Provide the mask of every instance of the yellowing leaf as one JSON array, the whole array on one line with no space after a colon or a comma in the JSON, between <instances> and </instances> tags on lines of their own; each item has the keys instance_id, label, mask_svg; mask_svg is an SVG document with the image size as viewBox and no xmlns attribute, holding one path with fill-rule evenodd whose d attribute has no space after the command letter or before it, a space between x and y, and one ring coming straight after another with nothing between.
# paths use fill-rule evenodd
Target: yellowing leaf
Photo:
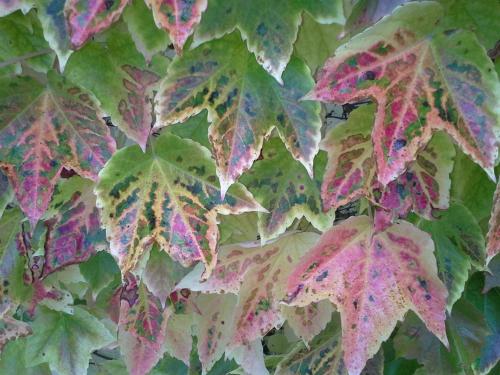
<instances>
[{"instance_id":1,"label":"yellowing leaf","mask_svg":"<svg viewBox=\"0 0 500 375\"><path fill-rule=\"evenodd\" d=\"M349 219L334 227L323 235L319 241L300 261L288 280L288 302L294 305L304 306L325 299L330 299L337 307L340 312L342 321L342 337L345 363L351 375L359 375L367 362L378 350L382 342L388 338L398 321L402 319L409 309L415 311L431 331L447 346L447 341L444 324L447 292L445 287L438 277L436 263L433 256L434 246L430 237L409 223L402 221L391 226L380 232L375 232L372 220L366 216L358 216Z\"/></svg>"},{"instance_id":2,"label":"yellowing leaf","mask_svg":"<svg viewBox=\"0 0 500 375\"><path fill-rule=\"evenodd\" d=\"M191 141L182 139L170 134L165 134L157 139L144 154L138 146L131 146L118 151L101 172L96 189L97 205L102 208L101 217L111 244L111 252L117 259L123 273L134 269L142 254L146 250L155 242L175 260L187 267L201 260L205 264L207 277L216 263L216 248L218 236L217 221L217 214L235 214L262 209L244 187L236 184L222 200L215 172L215 167L206 149Z\"/></svg>"},{"instance_id":3,"label":"yellowing leaf","mask_svg":"<svg viewBox=\"0 0 500 375\"><path fill-rule=\"evenodd\" d=\"M441 9L435 2L411 3L396 9L392 16L359 34L337 50L334 57L327 61L321 73L315 89L308 95L309 99L345 103L372 97L377 103L373 137L378 179L384 186L400 175L411 161L415 160L419 151L427 144L434 130L445 130L460 147L494 179L493 168L498 152L498 124L500 111L496 104L500 99L500 85L492 62L473 34L465 31L433 32Z\"/></svg>"}]
</instances>

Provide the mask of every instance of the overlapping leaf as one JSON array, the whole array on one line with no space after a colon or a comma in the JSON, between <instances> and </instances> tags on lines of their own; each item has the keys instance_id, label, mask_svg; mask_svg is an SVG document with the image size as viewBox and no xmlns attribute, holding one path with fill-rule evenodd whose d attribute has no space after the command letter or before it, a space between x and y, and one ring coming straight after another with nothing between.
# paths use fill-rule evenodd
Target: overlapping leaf
<instances>
[{"instance_id":1,"label":"overlapping leaf","mask_svg":"<svg viewBox=\"0 0 500 375\"><path fill-rule=\"evenodd\" d=\"M163 346L165 339L167 321L171 311L163 308L159 298L151 294L145 285L138 280L131 273L125 274L125 283L121 291L119 327L118 335L121 352L131 375L144 375L148 373L160 359L164 352Z\"/></svg>"},{"instance_id":2,"label":"overlapping leaf","mask_svg":"<svg viewBox=\"0 0 500 375\"><path fill-rule=\"evenodd\" d=\"M309 173L312 174L312 162L318 150L321 122L319 116L320 108L318 104L299 100L314 85L306 66L298 60L292 60L284 74L284 86L280 85L270 77L265 72L250 56L237 34L233 33L223 39L204 44L193 50L186 53L171 64L168 75L162 83L159 95L157 112L159 121L155 129L178 122L207 109L211 123L209 137L213 147L213 154L217 164L217 173L220 179L223 193L258 157L265 136L275 127L292 155L304 165Z\"/></svg>"},{"instance_id":3,"label":"overlapping leaf","mask_svg":"<svg viewBox=\"0 0 500 375\"><path fill-rule=\"evenodd\" d=\"M187 39L193 32L195 26L200 22L201 16L207 6L207 0L146 0L152 10L157 26L168 31L171 39L178 53L180 53Z\"/></svg>"},{"instance_id":4,"label":"overlapping leaf","mask_svg":"<svg viewBox=\"0 0 500 375\"><path fill-rule=\"evenodd\" d=\"M431 331L447 346L447 342L444 324L447 290L437 276L437 268L433 254L434 246L430 237L409 223L402 221L391 226L380 232L375 232L372 220L364 215L349 219L334 227L323 235L317 244L301 260L291 275L288 282L288 303L301 306L327 298L337 305L342 317L344 359L350 374L359 374L368 360L378 351L381 343L389 337L398 320L402 319L408 310L414 310L423 320Z\"/></svg>"},{"instance_id":5,"label":"overlapping leaf","mask_svg":"<svg viewBox=\"0 0 500 375\"><path fill-rule=\"evenodd\" d=\"M0 218L1 218L6 207L11 201L13 197L13 192L8 181L7 177L4 173L0 171Z\"/></svg>"},{"instance_id":6,"label":"overlapping leaf","mask_svg":"<svg viewBox=\"0 0 500 375\"><path fill-rule=\"evenodd\" d=\"M207 150L193 142L179 138L171 134L165 134L158 138L144 154L138 146L131 146L117 152L102 171L96 190L98 207L103 208L101 217L111 244L111 253L116 257L123 272L133 269L144 252L154 241L175 260L186 266L202 261L206 267L207 277L216 263L216 247L218 236L216 213L233 214L262 209L242 185L235 185L222 200L214 165Z\"/></svg>"},{"instance_id":7,"label":"overlapping leaf","mask_svg":"<svg viewBox=\"0 0 500 375\"><path fill-rule=\"evenodd\" d=\"M307 343L313 339L316 335L322 331L331 320L334 308L330 301L324 300L317 303L312 303L304 307L281 306L282 314L293 331L295 335Z\"/></svg>"},{"instance_id":8,"label":"overlapping leaf","mask_svg":"<svg viewBox=\"0 0 500 375\"><path fill-rule=\"evenodd\" d=\"M0 0L0 17L2 17L7 15L20 9L25 13L31 8L31 5L23 0Z\"/></svg>"},{"instance_id":9,"label":"overlapping leaf","mask_svg":"<svg viewBox=\"0 0 500 375\"><path fill-rule=\"evenodd\" d=\"M500 252L500 182L497 186L496 191L494 197L493 207L489 223L489 229L487 239L487 262L489 262L494 256Z\"/></svg>"},{"instance_id":10,"label":"overlapping leaf","mask_svg":"<svg viewBox=\"0 0 500 375\"><path fill-rule=\"evenodd\" d=\"M329 161L322 185L322 196L325 208L337 208L363 196L367 196L372 202L391 212L396 216L404 216L412 210L427 218L432 218L433 209L446 209L449 203L450 175L453 166L454 148L446 135L437 133L424 150L419 153L415 160L401 176L384 187L380 185L376 179L376 170L370 133L373 116L371 106L365 106L354 111L345 123L340 124L328 132L321 144L321 148L328 152Z\"/></svg>"},{"instance_id":11,"label":"overlapping leaf","mask_svg":"<svg viewBox=\"0 0 500 375\"><path fill-rule=\"evenodd\" d=\"M314 180L309 177L305 168L299 163L293 159L279 139L271 139L264 147L262 154L263 160L257 161L253 168L241 178L241 182L249 189L262 206L267 209L269 213L259 212L258 217L258 228L261 239L263 242L281 235L293 221L305 217L319 230L326 230L332 225L334 218L334 211L323 213L319 187L321 182L322 172L326 163L324 155L320 155L316 158Z\"/></svg>"},{"instance_id":12,"label":"overlapping leaf","mask_svg":"<svg viewBox=\"0 0 500 375\"><path fill-rule=\"evenodd\" d=\"M116 125L130 138L136 142L145 150L147 141L153 121L153 90L166 69L166 59L156 58L151 67L147 68L143 58L135 48L134 43L122 25L118 24L103 35L103 41L96 41L88 44L72 58L66 69L66 75L76 83L94 93L96 97L100 102L104 111L111 117L112 122ZM88 75L88 66L98 63L100 68L95 70L92 75Z\"/></svg>"},{"instance_id":13,"label":"overlapping leaf","mask_svg":"<svg viewBox=\"0 0 500 375\"><path fill-rule=\"evenodd\" d=\"M94 103L88 94L60 77L50 74L47 86L43 87L31 78L21 77L14 79L5 79L0 82L0 127L0 163L8 176L20 206L33 224L41 217L47 208L56 182L63 167L75 170L79 175L95 180L99 171L115 149L115 143L99 116Z\"/></svg>"},{"instance_id":14,"label":"overlapping leaf","mask_svg":"<svg viewBox=\"0 0 500 375\"><path fill-rule=\"evenodd\" d=\"M398 177L405 169L408 163L416 159L417 153L429 141L434 130L445 130L454 138L455 142L493 177L493 167L498 152L497 145L498 101L500 97L500 86L493 64L473 35L467 31L433 32L441 9L435 2L411 3L397 9L393 16L365 31L337 50L335 56L325 64L317 85L307 98L344 103L372 97L378 104L373 133L373 137L379 180L384 185Z\"/></svg>"},{"instance_id":15,"label":"overlapping leaf","mask_svg":"<svg viewBox=\"0 0 500 375\"><path fill-rule=\"evenodd\" d=\"M228 245L220 249L218 262L211 277L204 282L200 282L202 268L198 266L180 283L178 287L188 288L194 291L201 291L207 293L233 293L239 296L234 315L234 331L231 335L230 343L236 345L246 344L265 335L269 330L282 324L284 320L281 310L280 301L284 296L287 278L289 273L297 263L300 257L316 242L318 235L311 233L292 233L284 236L264 246L260 246L255 243L249 247L238 245Z\"/></svg>"},{"instance_id":16,"label":"overlapping leaf","mask_svg":"<svg viewBox=\"0 0 500 375\"><path fill-rule=\"evenodd\" d=\"M194 37L194 45L199 45L209 40L217 38L238 28L246 41L248 49L255 55L258 62L272 75L279 81L290 59L300 23L303 10L322 23L343 22L342 6L340 1L335 1L279 0L270 1L262 0L211 0Z\"/></svg>"}]
</instances>

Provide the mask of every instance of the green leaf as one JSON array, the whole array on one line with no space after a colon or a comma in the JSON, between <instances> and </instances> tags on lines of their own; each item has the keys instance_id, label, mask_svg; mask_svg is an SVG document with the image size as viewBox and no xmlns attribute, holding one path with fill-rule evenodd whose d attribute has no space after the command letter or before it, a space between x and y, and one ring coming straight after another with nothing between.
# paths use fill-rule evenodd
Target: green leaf
<instances>
[{"instance_id":1,"label":"green leaf","mask_svg":"<svg viewBox=\"0 0 500 375\"><path fill-rule=\"evenodd\" d=\"M342 2L336 0L330 1L322 0L318 1L298 0L254 0L250 1L242 0L212 0L203 16L202 20L195 32L193 45L197 46L205 42L231 32L236 28L240 30L242 37L247 43L248 50L254 54L258 62L273 76L281 83L281 77L292 55L293 45L296 39L303 11L308 13L317 20L323 23L343 23Z\"/></svg>"},{"instance_id":2,"label":"green leaf","mask_svg":"<svg viewBox=\"0 0 500 375\"><path fill-rule=\"evenodd\" d=\"M44 307L39 307L33 326L33 335L28 337L26 346L25 359L26 363L32 366L47 363L52 371L67 375L86 375L91 352L109 344L114 340L112 333L96 318L80 307L75 306L73 315L48 309Z\"/></svg>"},{"instance_id":3,"label":"green leaf","mask_svg":"<svg viewBox=\"0 0 500 375\"><path fill-rule=\"evenodd\" d=\"M60 172L64 167L75 170L82 177L96 179L99 171L115 149L115 142L111 137L107 128L99 118L97 106L88 94L62 77L52 73L48 75L48 82L45 87L29 77L20 77L13 79L0 79L0 152L0 163L8 176L20 206L33 226L43 214L47 208Z\"/></svg>"},{"instance_id":4,"label":"green leaf","mask_svg":"<svg viewBox=\"0 0 500 375\"><path fill-rule=\"evenodd\" d=\"M0 171L0 219L2 216L4 211L8 204L12 201L13 197L13 192L8 181L7 177L4 173Z\"/></svg>"},{"instance_id":5,"label":"green leaf","mask_svg":"<svg viewBox=\"0 0 500 375\"><path fill-rule=\"evenodd\" d=\"M249 189L260 204L267 209L269 213L259 212L258 217L258 229L262 241L266 242L279 236L297 219L304 217L320 231L328 229L333 223L336 214L332 209L327 213L323 212L319 186L321 182L323 170L326 164L326 155L322 154L316 157L314 179L310 178L305 168L291 156L279 139L271 139L264 147L262 153L263 160L257 161L251 170L241 178L241 182Z\"/></svg>"},{"instance_id":6,"label":"green leaf","mask_svg":"<svg viewBox=\"0 0 500 375\"><path fill-rule=\"evenodd\" d=\"M307 67L297 59L293 59L284 74L284 86L280 85L265 73L250 56L237 34L234 33L219 40L204 44L176 59L169 67L169 73L162 84L158 98L157 116L159 121L154 128L156 130L166 125L183 121L205 109L209 112L208 117L210 121L209 136L217 166L217 170L223 193L258 158L264 138L275 127L291 154L305 166L308 172L312 175L312 162L318 150L321 122L319 115L320 108L318 103L300 101L304 94L312 88L313 82Z\"/></svg>"},{"instance_id":7,"label":"green leaf","mask_svg":"<svg viewBox=\"0 0 500 375\"><path fill-rule=\"evenodd\" d=\"M215 167L206 149L192 141L184 140L172 134L164 134L156 139L146 153L142 152L138 146L131 146L117 152L100 174L100 179L95 191L97 195L97 205L102 208L101 217L111 244L111 252L117 259L123 273L134 268L144 252L154 241L175 260L187 267L200 260L206 265L206 275L209 275L216 262L216 246L218 237L217 214L234 214L261 209L247 190L241 185L235 185L222 200L215 172Z\"/></svg>"},{"instance_id":8,"label":"green leaf","mask_svg":"<svg viewBox=\"0 0 500 375\"><path fill-rule=\"evenodd\" d=\"M485 241L480 228L474 217L467 208L459 204L455 204L441 214L437 220L421 222L420 227L431 235L436 247L435 253L438 266L438 275L447 287L448 291L447 308L450 312L453 305L460 297L463 291L472 265L482 270L486 258Z\"/></svg>"},{"instance_id":9,"label":"green leaf","mask_svg":"<svg viewBox=\"0 0 500 375\"><path fill-rule=\"evenodd\" d=\"M81 273L89 284L94 298L106 287L112 283L120 274L120 270L112 256L106 251L99 251L89 259L79 265Z\"/></svg>"},{"instance_id":10,"label":"green leaf","mask_svg":"<svg viewBox=\"0 0 500 375\"><path fill-rule=\"evenodd\" d=\"M145 150L153 121L153 91L164 72L165 59L158 57L151 68L147 68L143 56L137 51L133 41L123 24L118 24L103 35L101 40L89 43L70 59L65 72L67 77L93 93L99 101L104 111L110 116L113 123L131 139L136 142ZM96 64L100 67L89 74L87 66Z\"/></svg>"},{"instance_id":11,"label":"green leaf","mask_svg":"<svg viewBox=\"0 0 500 375\"><path fill-rule=\"evenodd\" d=\"M154 22L153 16L143 0L133 0L129 6L124 10L123 18L125 22L138 51L143 55L147 62L150 62L155 54L166 51L170 43L170 40L168 36L164 31L157 28Z\"/></svg>"},{"instance_id":12,"label":"green leaf","mask_svg":"<svg viewBox=\"0 0 500 375\"><path fill-rule=\"evenodd\" d=\"M26 350L26 338L20 338L7 344L0 355L0 373L5 374L28 375L50 375L52 374L47 364L42 364L32 367L28 367L25 361L24 354Z\"/></svg>"}]
</instances>

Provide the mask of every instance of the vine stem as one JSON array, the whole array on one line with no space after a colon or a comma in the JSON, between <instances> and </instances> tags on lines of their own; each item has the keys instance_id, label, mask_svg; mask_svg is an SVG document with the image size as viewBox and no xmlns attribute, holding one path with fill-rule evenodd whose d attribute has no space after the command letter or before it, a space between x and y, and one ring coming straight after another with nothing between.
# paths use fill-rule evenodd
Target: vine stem
<instances>
[{"instance_id":1,"label":"vine stem","mask_svg":"<svg viewBox=\"0 0 500 375\"><path fill-rule=\"evenodd\" d=\"M53 52L51 48L47 48L42 50L41 50L16 57L3 62L0 62L0 68L1 68L17 63L24 61L24 60L43 55Z\"/></svg>"}]
</instances>

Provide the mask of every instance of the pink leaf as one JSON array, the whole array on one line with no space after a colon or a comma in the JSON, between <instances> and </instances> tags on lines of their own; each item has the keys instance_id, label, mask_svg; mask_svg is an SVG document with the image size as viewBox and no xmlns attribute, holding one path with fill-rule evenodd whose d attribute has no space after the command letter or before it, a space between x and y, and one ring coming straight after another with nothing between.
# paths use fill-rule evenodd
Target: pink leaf
<instances>
[{"instance_id":1,"label":"pink leaf","mask_svg":"<svg viewBox=\"0 0 500 375\"><path fill-rule=\"evenodd\" d=\"M497 186L496 191L494 197L494 206L491 215L489 223L489 229L487 237L487 263L497 254L500 252L500 182Z\"/></svg>"}]
</instances>

